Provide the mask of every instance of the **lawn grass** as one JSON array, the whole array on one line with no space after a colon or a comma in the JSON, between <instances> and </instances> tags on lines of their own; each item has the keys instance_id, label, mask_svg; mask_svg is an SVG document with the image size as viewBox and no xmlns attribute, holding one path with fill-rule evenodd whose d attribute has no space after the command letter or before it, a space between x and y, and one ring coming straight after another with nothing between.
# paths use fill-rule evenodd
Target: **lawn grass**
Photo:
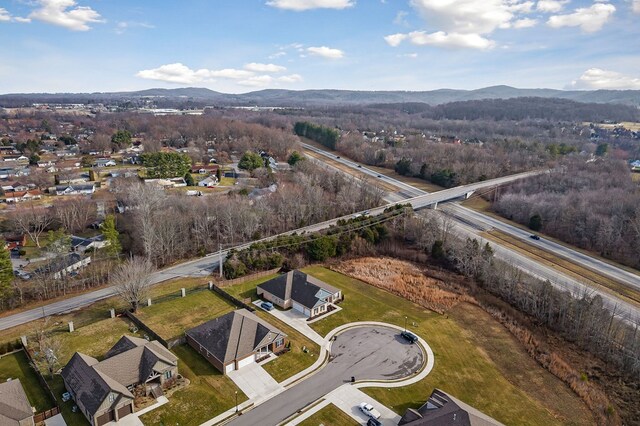
<instances>
[{"instance_id":1,"label":"lawn grass","mask_svg":"<svg viewBox=\"0 0 640 426\"><path fill-rule=\"evenodd\" d=\"M640 306L640 292L602 274L556 255L553 253L530 244L501 231L497 230L494 230L483 233L483 237L509 248L565 274L574 278L591 286L595 286L616 295L629 302Z\"/></svg>"},{"instance_id":2,"label":"lawn grass","mask_svg":"<svg viewBox=\"0 0 640 426\"><path fill-rule=\"evenodd\" d=\"M263 365L264 370L272 376L277 382L281 382L311 366L317 359L321 350L318 345L294 329L268 313L257 309L256 314L261 318L287 334L291 346L290 351ZM303 347L307 349L306 354L303 350Z\"/></svg>"},{"instance_id":3,"label":"lawn grass","mask_svg":"<svg viewBox=\"0 0 640 426\"><path fill-rule=\"evenodd\" d=\"M61 397L63 393L67 392L61 375L55 375L53 379L47 379L47 381L54 394L58 400L58 405L65 421L68 426L86 426L90 424L84 415L79 411L74 413L72 409L75 403L72 399L62 403Z\"/></svg>"},{"instance_id":4,"label":"lawn grass","mask_svg":"<svg viewBox=\"0 0 640 426\"><path fill-rule=\"evenodd\" d=\"M318 426L322 425L329 426L352 426L360 424L333 404L329 404L299 424L301 426Z\"/></svg>"},{"instance_id":5,"label":"lawn grass","mask_svg":"<svg viewBox=\"0 0 640 426\"><path fill-rule=\"evenodd\" d=\"M209 320L223 315L234 310L236 307L208 289L187 295L185 298L180 297L141 308L137 311L136 316L165 340L182 336L185 331Z\"/></svg>"},{"instance_id":6,"label":"lawn grass","mask_svg":"<svg viewBox=\"0 0 640 426\"><path fill-rule=\"evenodd\" d=\"M460 305L451 310L448 316L441 316L401 298L362 282L318 266L312 266L302 270L341 289L345 297L341 311L310 325L323 336L334 328L345 323L357 321L380 321L404 326L406 316L409 329L425 339L435 353L435 368L425 379L412 385L400 388L367 388L365 392L401 415L408 407L417 408L423 404L434 388L439 388L506 424L531 425L592 424L593 420L586 406L568 387L533 361L514 338L498 323L482 310L470 305Z\"/></svg>"},{"instance_id":7,"label":"lawn grass","mask_svg":"<svg viewBox=\"0 0 640 426\"><path fill-rule=\"evenodd\" d=\"M278 276L279 274L275 273L270 275L250 280L230 286L223 287L223 290L228 293L241 300L249 298L253 301L257 300L257 293L256 289L257 285L265 282Z\"/></svg>"},{"instance_id":8,"label":"lawn grass","mask_svg":"<svg viewBox=\"0 0 640 426\"><path fill-rule=\"evenodd\" d=\"M632 181L640 183L640 172L633 172L631 176L632 176Z\"/></svg>"},{"instance_id":9,"label":"lawn grass","mask_svg":"<svg viewBox=\"0 0 640 426\"><path fill-rule=\"evenodd\" d=\"M179 359L179 373L191 382L186 388L177 391L170 396L168 403L140 417L144 425L198 425L234 407L236 403L235 392L238 391L238 404L244 402L247 398L239 388L227 377L218 372L209 362L187 345L180 345L171 349Z\"/></svg>"},{"instance_id":10,"label":"lawn grass","mask_svg":"<svg viewBox=\"0 0 640 426\"><path fill-rule=\"evenodd\" d=\"M227 177L223 177L220 179L219 186L234 186L236 182L236 180L235 178Z\"/></svg>"},{"instance_id":11,"label":"lawn grass","mask_svg":"<svg viewBox=\"0 0 640 426\"><path fill-rule=\"evenodd\" d=\"M3 356L0 360L0 383L4 383L9 379L19 379L31 405L36 408L36 412L41 412L51 408L55 405L50 396L42 386L38 380L36 373L31 366L24 351L20 351L15 353Z\"/></svg>"}]
</instances>

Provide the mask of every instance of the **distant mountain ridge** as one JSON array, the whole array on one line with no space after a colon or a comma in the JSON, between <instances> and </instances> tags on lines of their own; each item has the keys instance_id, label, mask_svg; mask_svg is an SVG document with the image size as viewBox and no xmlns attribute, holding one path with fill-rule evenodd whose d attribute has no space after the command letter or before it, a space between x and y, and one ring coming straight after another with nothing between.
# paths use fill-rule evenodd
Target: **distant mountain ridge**
<instances>
[{"instance_id":1,"label":"distant mountain ridge","mask_svg":"<svg viewBox=\"0 0 640 426\"><path fill-rule=\"evenodd\" d=\"M453 102L488 99L507 99L525 97L556 98L588 103L609 103L631 105L640 108L640 90L618 90L570 91L551 89L520 89L503 85L471 90L443 89L428 91L363 91L324 89L299 91L280 89L269 89L240 94L227 94L204 88L189 87L172 89L154 88L145 90L128 92L82 93L54 93L8 94L0 95L0 105L14 105L21 102L61 102L72 103L103 102L140 99L150 97L180 100L223 106L263 106L286 107L357 105L416 102L437 105Z\"/></svg>"}]
</instances>

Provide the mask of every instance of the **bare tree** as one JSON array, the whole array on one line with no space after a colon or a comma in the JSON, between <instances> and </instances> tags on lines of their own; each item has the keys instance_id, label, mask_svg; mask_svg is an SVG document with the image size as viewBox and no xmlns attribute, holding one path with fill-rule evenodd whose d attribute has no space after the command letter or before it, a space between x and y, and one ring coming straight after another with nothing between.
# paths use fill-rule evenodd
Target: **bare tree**
<instances>
[{"instance_id":1,"label":"bare tree","mask_svg":"<svg viewBox=\"0 0 640 426\"><path fill-rule=\"evenodd\" d=\"M50 376L52 380L55 373L60 365L60 359L62 347L62 341L57 337L52 335L46 328L49 322L47 317L35 331L35 342L36 348L33 353L32 359L33 367L43 372L47 372Z\"/></svg>"},{"instance_id":2,"label":"bare tree","mask_svg":"<svg viewBox=\"0 0 640 426\"><path fill-rule=\"evenodd\" d=\"M152 263L147 258L137 257L133 257L118 266L111 275L111 282L115 287L118 294L124 301L130 305L133 312L137 311L140 304L147 296L149 287L151 283L151 275L154 270Z\"/></svg>"},{"instance_id":3,"label":"bare tree","mask_svg":"<svg viewBox=\"0 0 640 426\"><path fill-rule=\"evenodd\" d=\"M53 217L46 208L37 207L30 201L28 205L22 205L16 209L10 217L13 227L25 233L35 242L37 247L40 248L40 237L47 227L51 225L53 221Z\"/></svg>"}]
</instances>

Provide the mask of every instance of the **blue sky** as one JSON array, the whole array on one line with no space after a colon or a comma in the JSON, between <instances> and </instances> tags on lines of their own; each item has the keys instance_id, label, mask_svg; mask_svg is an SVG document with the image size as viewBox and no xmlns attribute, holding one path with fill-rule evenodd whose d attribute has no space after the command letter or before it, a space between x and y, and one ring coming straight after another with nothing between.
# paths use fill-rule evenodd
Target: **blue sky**
<instances>
[{"instance_id":1,"label":"blue sky","mask_svg":"<svg viewBox=\"0 0 640 426\"><path fill-rule=\"evenodd\" d=\"M471 89L501 84L525 88L590 89L640 89L640 0L186 0L0 0L0 93L29 92L73 92L134 90L155 87L205 87L215 90L235 93L270 88L304 89L405 90L429 90L443 88Z\"/></svg>"}]
</instances>

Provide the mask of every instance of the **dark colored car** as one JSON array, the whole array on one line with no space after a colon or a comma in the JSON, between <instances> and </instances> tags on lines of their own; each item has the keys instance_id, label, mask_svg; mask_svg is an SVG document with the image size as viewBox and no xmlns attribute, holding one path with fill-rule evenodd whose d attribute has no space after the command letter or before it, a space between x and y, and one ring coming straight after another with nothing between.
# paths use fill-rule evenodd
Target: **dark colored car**
<instances>
[{"instance_id":1,"label":"dark colored car","mask_svg":"<svg viewBox=\"0 0 640 426\"><path fill-rule=\"evenodd\" d=\"M260 306L264 309L264 310L269 311L273 310L274 308L273 304L270 302L262 302Z\"/></svg>"},{"instance_id":2,"label":"dark colored car","mask_svg":"<svg viewBox=\"0 0 640 426\"><path fill-rule=\"evenodd\" d=\"M535 240L539 240L541 239L540 236L533 234L529 236L531 237L529 238L531 238Z\"/></svg>"},{"instance_id":3,"label":"dark colored car","mask_svg":"<svg viewBox=\"0 0 640 426\"><path fill-rule=\"evenodd\" d=\"M368 421L367 422L367 426L381 426L382 424L380 421L374 418L370 417Z\"/></svg>"},{"instance_id":4,"label":"dark colored car","mask_svg":"<svg viewBox=\"0 0 640 426\"><path fill-rule=\"evenodd\" d=\"M411 343L413 344L414 343L418 342L418 337L414 334L406 330L401 333L401 336Z\"/></svg>"},{"instance_id":5,"label":"dark colored car","mask_svg":"<svg viewBox=\"0 0 640 426\"><path fill-rule=\"evenodd\" d=\"M359 164L356 166L359 168L363 167Z\"/></svg>"}]
</instances>

